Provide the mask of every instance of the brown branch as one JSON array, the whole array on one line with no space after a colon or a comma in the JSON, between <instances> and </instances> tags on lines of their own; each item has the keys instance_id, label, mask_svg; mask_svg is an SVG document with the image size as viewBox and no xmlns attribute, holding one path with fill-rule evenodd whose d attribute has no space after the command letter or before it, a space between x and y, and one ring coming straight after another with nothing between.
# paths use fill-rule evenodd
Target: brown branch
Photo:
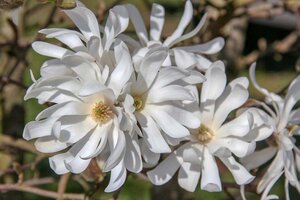
<instances>
[{"instance_id":1,"label":"brown branch","mask_svg":"<svg viewBox=\"0 0 300 200\"><path fill-rule=\"evenodd\" d=\"M21 139L14 139L11 137L7 135L1 134L0 137L0 145L6 145L20 149L30 152L34 154L40 155L44 155L42 153L38 152L32 144L28 142Z\"/></svg>"},{"instance_id":2,"label":"brown branch","mask_svg":"<svg viewBox=\"0 0 300 200\"><path fill-rule=\"evenodd\" d=\"M69 173L67 173L60 177L60 180L58 184L58 195L57 200L62 200L64 199L63 196L66 189L67 184L71 174Z\"/></svg>"},{"instance_id":3,"label":"brown branch","mask_svg":"<svg viewBox=\"0 0 300 200\"><path fill-rule=\"evenodd\" d=\"M24 184L23 185L13 184L0 184L0 191L4 192L11 191L17 191L30 193L45 197L56 199L59 197L59 194L56 192L46 190L34 187L29 186ZM85 198L84 194L66 193L62 195L63 199L76 200L84 200Z\"/></svg>"}]
</instances>

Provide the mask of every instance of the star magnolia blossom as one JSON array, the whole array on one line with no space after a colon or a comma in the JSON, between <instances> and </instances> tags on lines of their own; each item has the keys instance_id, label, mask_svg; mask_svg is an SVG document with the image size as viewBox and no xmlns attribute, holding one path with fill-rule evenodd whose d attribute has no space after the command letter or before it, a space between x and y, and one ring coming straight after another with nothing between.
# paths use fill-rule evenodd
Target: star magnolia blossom
<instances>
[{"instance_id":1,"label":"star magnolia blossom","mask_svg":"<svg viewBox=\"0 0 300 200\"><path fill-rule=\"evenodd\" d=\"M138 145L138 137L134 132L126 130L122 122L125 115L124 109L119 105L118 98L124 86L129 80L134 70L131 63L131 57L125 44L113 38L123 30L126 25L126 21L120 25L122 16L127 11L117 6L111 10L105 28L105 33L101 39L97 20L93 13L78 2L79 6L74 9L65 11L78 27L81 32L64 29L48 29L40 32L46 33L49 38L56 38L66 45L69 49L43 42L34 42L33 47L38 53L55 58L45 62L41 69L41 78L28 89L25 99L32 98L37 98L40 103L49 102L56 104L38 114L36 121L28 123L24 130L23 137L28 140L37 138L35 145L38 150L45 153L61 152L49 159L51 168L57 173L61 174L69 172L80 173L87 168L92 158L97 158L100 164L106 161L102 171L111 172L111 178L108 186L105 191L109 192L118 189L124 182L126 178L126 169L133 172L139 172L142 168L142 163L140 149Z\"/></svg>"},{"instance_id":2,"label":"star magnolia blossom","mask_svg":"<svg viewBox=\"0 0 300 200\"><path fill-rule=\"evenodd\" d=\"M284 173L285 177L285 187L286 199L289 199L289 184L295 187L300 194L300 183L296 174L300 171L300 149L295 145L296 139L293 137L300 135L300 130L298 126L300 123L300 109L293 110L293 108L300 98L300 75L292 81L288 89L287 95L283 98L278 95L267 90L259 86L255 78L255 64L253 64L250 69L250 76L254 86L259 91L266 97L266 104L262 103L263 108L269 113L269 117L272 121L274 131L270 138L267 139L268 147L264 149L257 151L251 155L243 159L243 162L248 169L254 169L264 164L275 157L257 186L257 190L258 194L263 192L261 200L274 198L277 197L273 195L267 196L276 182Z\"/></svg>"},{"instance_id":3,"label":"star magnolia blossom","mask_svg":"<svg viewBox=\"0 0 300 200\"><path fill-rule=\"evenodd\" d=\"M210 55L218 52L224 47L224 39L220 37L214 39L206 43L190 46L174 47L175 45L196 35L203 26L207 16L205 14L195 29L188 33L184 34L185 30L192 20L193 14L193 9L191 1L187 0L185 4L185 7L183 15L175 31L163 41L161 41L161 34L163 29L165 18L164 19L165 12L164 7L158 4L153 4L150 19L150 34L148 35L145 25L141 19L142 18L137 8L132 5L125 5L129 15L129 17L135 28L139 41L138 42L127 36L121 35L119 36L130 45L134 55L133 57L134 63L139 63L144 56L150 51L152 51L156 48L160 47L164 47L168 49L168 54L162 66L177 66L183 69L187 69L191 71L191 76L185 79L188 82L193 84L199 82L199 75L201 83L201 74L193 68L197 68L201 71L205 71L210 66L212 62L200 54Z\"/></svg>"},{"instance_id":4,"label":"star magnolia blossom","mask_svg":"<svg viewBox=\"0 0 300 200\"><path fill-rule=\"evenodd\" d=\"M224 123L229 113L238 108L248 99L248 80L244 78L235 79L226 86L226 76L224 70L224 66L222 62L215 62L207 71L205 76L207 79L202 86L199 117L201 121L201 126L197 129L192 131L192 135L189 137L189 141L178 148L172 153L154 169L148 172L148 176L152 183L159 185L163 184L170 180L179 168L178 182L181 187L189 191L194 191L201 175L201 189L209 191L221 191L222 189L217 164L215 160L215 155L225 164L232 174L237 184L242 185L246 184L252 181L254 177L240 164L236 161L232 154L238 157L243 157L254 151L255 145L255 141L264 139L272 133L271 127L264 122L265 113L257 109L252 108L243 112L237 117L231 121Z\"/></svg>"},{"instance_id":5,"label":"star magnolia blossom","mask_svg":"<svg viewBox=\"0 0 300 200\"><path fill-rule=\"evenodd\" d=\"M41 68L41 73L42 77L60 74L64 74L68 75L72 74L62 61L63 56L75 55L95 63L101 68L110 67L114 64L110 55L111 53L111 48L117 36L127 28L129 21L126 9L120 6L113 7L109 12L109 16L103 29L103 33L101 38L98 22L93 12L87 9L81 2L77 1L77 7L70 10L63 10L70 18L78 28L80 32L74 30L70 30L62 28L52 28L40 30L39 32L46 35L46 38L55 38L66 46L62 47L44 42L34 42L32 46L35 51L42 55L54 58L54 59L45 62Z\"/></svg>"},{"instance_id":6,"label":"star magnolia blossom","mask_svg":"<svg viewBox=\"0 0 300 200\"><path fill-rule=\"evenodd\" d=\"M72 76L59 75L47 78L43 77L36 81L28 90L24 99L32 98L36 98L41 102L50 102L56 104L41 112L36 118L36 120L27 124L24 130L23 137L28 140L37 138L35 145L40 152L49 153L53 153L60 152L49 159L51 168L58 174L63 174L69 172L80 173L86 169L89 164L91 159L100 156L99 161L105 161L104 172L111 171L111 179L106 191L113 191L119 188L124 182L126 178L126 169L133 172L139 172L142 168L142 164L137 135L124 129L122 119L126 116L117 99L121 89L128 81L133 71L128 50L123 43L119 43L114 49L117 65L108 78L105 71L100 72L100 70L86 60L76 56L67 56L63 58L63 63L76 75Z\"/></svg>"},{"instance_id":7,"label":"star magnolia blossom","mask_svg":"<svg viewBox=\"0 0 300 200\"><path fill-rule=\"evenodd\" d=\"M134 121L137 121L142 131L143 136L142 141L142 154L147 164L152 165L156 164L159 158L159 153L166 153L171 151L171 150L168 144L178 144L178 139L182 138L189 135L189 132L187 128L197 128L200 124L200 120L190 111L183 106L183 101L194 102L195 98L192 93L190 87L185 87L181 80L189 75L187 72L176 67L161 67L168 53L164 51L155 51L142 60L140 66L136 66L139 70L136 76L132 76L125 99L125 103L134 107L129 110L134 110Z\"/></svg>"}]
</instances>

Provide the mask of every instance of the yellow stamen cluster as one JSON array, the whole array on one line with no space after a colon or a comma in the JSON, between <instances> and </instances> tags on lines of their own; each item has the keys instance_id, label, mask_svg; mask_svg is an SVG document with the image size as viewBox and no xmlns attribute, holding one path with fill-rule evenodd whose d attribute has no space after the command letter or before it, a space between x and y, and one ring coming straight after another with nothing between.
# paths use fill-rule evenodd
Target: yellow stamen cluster
<instances>
[{"instance_id":1,"label":"yellow stamen cluster","mask_svg":"<svg viewBox=\"0 0 300 200\"><path fill-rule=\"evenodd\" d=\"M101 100L100 102L96 103L92 109L91 114L92 118L98 123L105 123L111 119L113 113L109 105L104 104Z\"/></svg>"},{"instance_id":2,"label":"yellow stamen cluster","mask_svg":"<svg viewBox=\"0 0 300 200\"><path fill-rule=\"evenodd\" d=\"M207 144L208 143L212 140L214 136L213 131L204 125L201 125L199 129L198 130L198 136L197 136L199 143L203 144Z\"/></svg>"},{"instance_id":3,"label":"yellow stamen cluster","mask_svg":"<svg viewBox=\"0 0 300 200\"><path fill-rule=\"evenodd\" d=\"M137 96L135 98L134 96L134 101L133 106L135 107L135 111L139 111L143 109L144 105L143 99L141 97Z\"/></svg>"}]
</instances>

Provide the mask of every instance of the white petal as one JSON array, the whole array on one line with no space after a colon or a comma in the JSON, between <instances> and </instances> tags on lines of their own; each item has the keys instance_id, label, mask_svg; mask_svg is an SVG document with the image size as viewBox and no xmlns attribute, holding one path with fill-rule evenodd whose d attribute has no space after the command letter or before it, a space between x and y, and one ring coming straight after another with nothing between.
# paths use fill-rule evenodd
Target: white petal
<instances>
[{"instance_id":1,"label":"white petal","mask_svg":"<svg viewBox=\"0 0 300 200\"><path fill-rule=\"evenodd\" d=\"M115 47L115 54L117 62L117 65L114 70L110 76L110 81L109 79L108 87L109 87L113 89L116 96L120 94L122 89L127 82L130 78L132 76L133 70L131 59L131 57L128 49L125 44L122 42Z\"/></svg>"},{"instance_id":2,"label":"white petal","mask_svg":"<svg viewBox=\"0 0 300 200\"><path fill-rule=\"evenodd\" d=\"M172 42L180 37L183 33L185 29L191 21L193 16L193 7L191 1L187 0L185 4L185 8L183 14L179 23L176 29L171 36L170 36L165 40L164 45L169 46L170 48Z\"/></svg>"},{"instance_id":3,"label":"white petal","mask_svg":"<svg viewBox=\"0 0 300 200\"><path fill-rule=\"evenodd\" d=\"M45 56L56 58L60 58L60 59L67 55L73 54L72 53L71 51L64 48L60 47L56 45L51 44L44 42L37 41L32 44L32 48L38 53Z\"/></svg>"},{"instance_id":4,"label":"white petal","mask_svg":"<svg viewBox=\"0 0 300 200\"><path fill-rule=\"evenodd\" d=\"M151 151L150 150L148 146L144 140L142 139L140 139L139 144L140 142L142 156L145 162L144 164L144 168L151 167L155 167L153 166L157 165L158 161L159 161L160 155L159 153L155 153Z\"/></svg>"},{"instance_id":5,"label":"white petal","mask_svg":"<svg viewBox=\"0 0 300 200\"><path fill-rule=\"evenodd\" d=\"M127 134L125 135L126 141L126 152L124 160L124 163L127 169L132 172L137 173L141 171L143 166L142 165L141 153L140 148L138 144L137 135L136 135L132 138L128 135Z\"/></svg>"},{"instance_id":6,"label":"white petal","mask_svg":"<svg viewBox=\"0 0 300 200\"><path fill-rule=\"evenodd\" d=\"M208 149L205 149L204 151L203 162L202 170L201 185L201 189L204 190L211 192L215 192L223 190L222 189L221 182L220 180L218 168L216 162L214 158L208 151Z\"/></svg>"},{"instance_id":7,"label":"white petal","mask_svg":"<svg viewBox=\"0 0 300 200\"><path fill-rule=\"evenodd\" d=\"M109 134L109 129L111 126L110 124L108 124L103 125L98 125L90 134L90 136L85 146L87 146L86 150L80 155L80 158L85 159L90 159L97 156L97 154L101 153L101 150L105 147L107 139L107 134Z\"/></svg>"},{"instance_id":8,"label":"white petal","mask_svg":"<svg viewBox=\"0 0 300 200\"><path fill-rule=\"evenodd\" d=\"M144 23L142 19L143 19L140 14L136 7L130 4L125 4L126 8L129 15L129 17L137 33L137 35L140 41L143 46L146 46L148 41L148 34Z\"/></svg>"},{"instance_id":9,"label":"white petal","mask_svg":"<svg viewBox=\"0 0 300 200\"><path fill-rule=\"evenodd\" d=\"M216 133L218 136L223 138L229 136L233 136L242 137L249 133L250 129L252 125L252 122L250 114L246 113L244 113L229 122L226 123L219 128L216 132Z\"/></svg>"},{"instance_id":10,"label":"white petal","mask_svg":"<svg viewBox=\"0 0 300 200\"><path fill-rule=\"evenodd\" d=\"M178 38L177 38L169 44L166 46L171 47L176 44L187 39L191 38L197 34L203 26L206 20L207 14L204 14L204 15L198 24L195 29L194 29L190 32L183 35Z\"/></svg>"},{"instance_id":11,"label":"white petal","mask_svg":"<svg viewBox=\"0 0 300 200\"><path fill-rule=\"evenodd\" d=\"M195 129L199 127L200 125L200 119L195 114L191 113L195 111L196 110L193 110L188 107L183 107L176 105L164 105L159 109L162 109L168 113L173 118L181 124L189 128ZM157 105L156 107L158 107Z\"/></svg>"},{"instance_id":12,"label":"white petal","mask_svg":"<svg viewBox=\"0 0 300 200\"><path fill-rule=\"evenodd\" d=\"M255 152L247 156L241 160L241 161L246 168L247 169L249 170L254 169L259 167L270 160L276 154L277 150L275 147L268 147L261 150Z\"/></svg>"},{"instance_id":13,"label":"white petal","mask_svg":"<svg viewBox=\"0 0 300 200\"><path fill-rule=\"evenodd\" d=\"M68 102L60 104L56 104L44 110L37 115L36 120L40 120L44 118L52 117L56 117L70 115L89 115L90 113L90 105L79 102L71 101L72 102Z\"/></svg>"},{"instance_id":14,"label":"white petal","mask_svg":"<svg viewBox=\"0 0 300 200\"><path fill-rule=\"evenodd\" d=\"M247 89L240 85L237 85L233 87L230 87L230 85L228 85L225 90L221 97L216 101L216 110L214 115L213 122L215 127L220 127L221 125L226 119L230 112L239 107L244 103L245 103L248 98L249 94L247 90Z\"/></svg>"},{"instance_id":15,"label":"white petal","mask_svg":"<svg viewBox=\"0 0 300 200\"><path fill-rule=\"evenodd\" d=\"M196 61L197 59L197 64L196 66L198 70L203 72L207 71L207 70L212 64L212 62L208 59L203 56L195 54L194 54Z\"/></svg>"},{"instance_id":16,"label":"white petal","mask_svg":"<svg viewBox=\"0 0 300 200\"><path fill-rule=\"evenodd\" d=\"M165 133L174 138L181 138L189 135L189 131L183 126L179 123L171 116L167 113L155 106L151 106L151 108L148 107L149 110L148 111L150 114L154 119L159 126Z\"/></svg>"},{"instance_id":17,"label":"white petal","mask_svg":"<svg viewBox=\"0 0 300 200\"><path fill-rule=\"evenodd\" d=\"M244 137L244 140L249 141L259 141L263 140L267 138L274 132L275 124L275 120L263 111L259 109L255 108L250 108L245 110L244 112L248 112L251 116L252 114L253 123L250 131L249 134Z\"/></svg>"},{"instance_id":18,"label":"white petal","mask_svg":"<svg viewBox=\"0 0 300 200\"><path fill-rule=\"evenodd\" d=\"M111 129L111 124L106 125L102 126L98 126L95 130L94 134L96 134L100 135L100 142L98 142L98 144L94 152L90 154L85 156L80 156L84 159L87 159L95 157L101 153L103 153L102 152L106 146L107 142L108 134L112 133L111 132L110 127Z\"/></svg>"},{"instance_id":19,"label":"white petal","mask_svg":"<svg viewBox=\"0 0 300 200\"><path fill-rule=\"evenodd\" d=\"M161 68L156 79L154 85L153 83L152 89L154 89L161 88L170 84L185 77L189 75L190 74L186 71L180 70L179 68L175 67L163 67L165 68Z\"/></svg>"},{"instance_id":20,"label":"white petal","mask_svg":"<svg viewBox=\"0 0 300 200\"><path fill-rule=\"evenodd\" d=\"M173 51L176 65L181 68L185 69L190 68L196 66L197 62L193 53L190 53L181 49L177 48L174 48Z\"/></svg>"},{"instance_id":21,"label":"white petal","mask_svg":"<svg viewBox=\"0 0 300 200\"><path fill-rule=\"evenodd\" d=\"M171 153L168 157L161 162L157 167L147 172L148 177L151 182L155 185L162 185L168 182L174 175L180 166L182 162L182 159L178 157L173 153Z\"/></svg>"},{"instance_id":22,"label":"white petal","mask_svg":"<svg viewBox=\"0 0 300 200\"><path fill-rule=\"evenodd\" d=\"M41 67L41 71L40 72L42 77L48 77L63 76L70 76L74 77L76 76L74 72L64 64L63 63L61 60L57 59L53 59L45 61Z\"/></svg>"},{"instance_id":23,"label":"white petal","mask_svg":"<svg viewBox=\"0 0 300 200\"><path fill-rule=\"evenodd\" d=\"M215 103L216 99L222 94L226 85L226 76L224 70L224 65L222 62L218 61L214 63L213 63L211 67L206 72L205 76L207 80L203 83L201 93L201 99L200 108L202 116L203 123L211 121L213 116Z\"/></svg>"},{"instance_id":24,"label":"white petal","mask_svg":"<svg viewBox=\"0 0 300 200\"><path fill-rule=\"evenodd\" d=\"M43 153L52 153L60 151L66 149L70 144L65 143L58 140L53 136L47 136L49 137L38 138L35 142L34 144L37 150Z\"/></svg>"},{"instance_id":25,"label":"white petal","mask_svg":"<svg viewBox=\"0 0 300 200\"><path fill-rule=\"evenodd\" d=\"M224 38L220 37L217 37L205 43L191 46L179 47L178 48L186 51L195 53L210 54L214 54L219 52L224 47L225 43Z\"/></svg>"},{"instance_id":26,"label":"white petal","mask_svg":"<svg viewBox=\"0 0 300 200\"><path fill-rule=\"evenodd\" d=\"M98 61L100 60L102 55L103 55L103 49L101 38L94 36L92 36L87 43L88 53L92 56Z\"/></svg>"},{"instance_id":27,"label":"white petal","mask_svg":"<svg viewBox=\"0 0 300 200\"><path fill-rule=\"evenodd\" d=\"M266 189L266 188L278 174L280 174L284 167L284 159L283 155L284 153L280 150L279 150L276 156L262 178L257 187L257 192L260 193Z\"/></svg>"},{"instance_id":28,"label":"white petal","mask_svg":"<svg viewBox=\"0 0 300 200\"><path fill-rule=\"evenodd\" d=\"M152 53L148 55L143 59L139 69L140 71L137 78L137 91L146 92L143 90L150 88L153 82L156 77L158 72L161 67L161 66L167 55L167 52L159 50L160 51L155 51Z\"/></svg>"},{"instance_id":29,"label":"white petal","mask_svg":"<svg viewBox=\"0 0 300 200\"><path fill-rule=\"evenodd\" d=\"M75 143L80 140L84 137L93 129L98 125L89 117L85 116L67 116L60 119L61 125L61 130L58 136L57 136L60 141L63 142L71 144Z\"/></svg>"},{"instance_id":30,"label":"white petal","mask_svg":"<svg viewBox=\"0 0 300 200\"><path fill-rule=\"evenodd\" d=\"M220 158L224 164L225 164L232 174L235 180L238 185L244 185L250 183L255 177L250 174L242 165L235 161L235 160L233 157L225 158L220 157Z\"/></svg>"},{"instance_id":31,"label":"white petal","mask_svg":"<svg viewBox=\"0 0 300 200\"><path fill-rule=\"evenodd\" d=\"M222 146L227 148L238 157L244 157L250 153L252 153L255 149L255 142L251 142L249 143L239 139L235 138L221 138L223 139L218 139L218 141Z\"/></svg>"},{"instance_id":32,"label":"white petal","mask_svg":"<svg viewBox=\"0 0 300 200\"><path fill-rule=\"evenodd\" d=\"M193 96L189 90L181 86L177 85L169 85L162 88L157 89L153 89L151 88L147 96L147 103L159 103L169 101L174 101L179 100L183 101L185 100L190 101L194 101L195 100Z\"/></svg>"},{"instance_id":33,"label":"white petal","mask_svg":"<svg viewBox=\"0 0 300 200\"><path fill-rule=\"evenodd\" d=\"M164 23L165 12L164 7L158 4L154 3L153 2L152 7L150 21L150 36L151 40L160 41L160 38L162 31Z\"/></svg>"},{"instance_id":34,"label":"white petal","mask_svg":"<svg viewBox=\"0 0 300 200\"><path fill-rule=\"evenodd\" d=\"M70 101L79 101L81 100L72 93L68 91L60 90L54 88L50 89L42 87L43 88L39 88L32 90L25 95L24 99L26 100L31 98L35 98L38 99L40 104L42 104L46 102L59 103L57 104L62 103Z\"/></svg>"},{"instance_id":35,"label":"white petal","mask_svg":"<svg viewBox=\"0 0 300 200\"><path fill-rule=\"evenodd\" d=\"M147 116L145 113L145 115L137 113L136 116L141 127L143 132L144 139L149 147L150 150L155 153L166 153L171 151L168 145L162 136L161 133L153 119L147 114Z\"/></svg>"},{"instance_id":36,"label":"white petal","mask_svg":"<svg viewBox=\"0 0 300 200\"><path fill-rule=\"evenodd\" d=\"M280 124L278 125L279 130L280 130L285 127L288 121L289 116L292 109L295 105L300 99L300 76L299 76L295 79L294 79L290 86L284 102L283 113L281 113L282 117L281 118Z\"/></svg>"},{"instance_id":37,"label":"white petal","mask_svg":"<svg viewBox=\"0 0 300 200\"><path fill-rule=\"evenodd\" d=\"M64 10L64 11L71 19L74 23L79 29L85 37L86 37L89 41L90 37L95 36L100 37L100 33L99 29L98 22L93 12L88 9L84 7L78 7L77 5L77 7L71 10Z\"/></svg>"},{"instance_id":38,"label":"white petal","mask_svg":"<svg viewBox=\"0 0 300 200\"><path fill-rule=\"evenodd\" d=\"M65 64L71 68L78 76L78 77L84 81L88 82L93 81L98 81L97 70L90 62L88 62L80 56L73 55L71 56L65 56L62 60L64 63Z\"/></svg>"},{"instance_id":39,"label":"white petal","mask_svg":"<svg viewBox=\"0 0 300 200\"><path fill-rule=\"evenodd\" d=\"M111 171L111 175L110 179L109 184L105 189L104 191L107 192L111 192L115 191L121 187L124 183L126 179L126 175L127 173L125 168L123 162L120 162L119 164L114 167Z\"/></svg>"},{"instance_id":40,"label":"white petal","mask_svg":"<svg viewBox=\"0 0 300 200\"><path fill-rule=\"evenodd\" d=\"M119 163L124 156L125 155L126 141L124 134L124 133L117 129L119 128L117 127L116 126L113 132L113 135L118 135L117 142L115 146L111 151L111 153L107 161L104 169L105 172L109 171ZM111 137L107 138L109 139L109 140L113 138ZM110 143L110 146L112 146L112 143Z\"/></svg>"},{"instance_id":41,"label":"white petal","mask_svg":"<svg viewBox=\"0 0 300 200\"><path fill-rule=\"evenodd\" d=\"M201 167L200 165L183 162L179 171L178 178L178 182L181 187L190 192L194 192L195 190L200 177L200 173Z\"/></svg>"},{"instance_id":42,"label":"white petal","mask_svg":"<svg viewBox=\"0 0 300 200\"><path fill-rule=\"evenodd\" d=\"M26 125L23 132L23 138L27 140L36 139L34 138L49 136L52 134L53 127L55 122L59 119L57 118L51 118L47 119L39 121L34 121L30 122L27 124Z\"/></svg>"},{"instance_id":43,"label":"white petal","mask_svg":"<svg viewBox=\"0 0 300 200\"><path fill-rule=\"evenodd\" d=\"M55 171L55 173L60 175L63 174L67 173L70 171L66 168L64 160L68 161L68 160L72 159L72 158L69 151L64 153L58 154L49 158L49 162L51 169Z\"/></svg>"}]
</instances>

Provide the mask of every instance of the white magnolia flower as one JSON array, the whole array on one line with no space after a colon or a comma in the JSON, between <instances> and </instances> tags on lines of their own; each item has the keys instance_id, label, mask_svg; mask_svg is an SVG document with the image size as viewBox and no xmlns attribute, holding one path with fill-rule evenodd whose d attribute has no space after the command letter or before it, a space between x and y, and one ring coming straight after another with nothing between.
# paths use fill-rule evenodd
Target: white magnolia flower
<instances>
[{"instance_id":1,"label":"white magnolia flower","mask_svg":"<svg viewBox=\"0 0 300 200\"><path fill-rule=\"evenodd\" d=\"M217 165L215 160L215 156L225 164L232 174L237 184L242 185L249 183L254 177L240 164L235 159L232 154L238 157L243 157L254 151L255 145L255 140L260 140L266 138L272 133L263 120L264 113L257 109L249 109L243 112L236 118L226 123L224 123L229 113L238 108L248 99L248 80L244 77L236 79L231 82L226 86L226 76L224 70L224 64L220 61L214 63L207 71L205 75L207 79L202 86L200 105L200 114L201 126L193 131L191 136L189 137L189 141L170 154L167 158L154 169L148 172L148 176L152 183L159 185L163 184L170 180L179 168L178 181L180 186L189 191L194 191L201 175L201 189L209 191L221 191L222 189Z\"/></svg>"},{"instance_id":2,"label":"white magnolia flower","mask_svg":"<svg viewBox=\"0 0 300 200\"><path fill-rule=\"evenodd\" d=\"M295 143L296 141L294 137L300 135L300 130L298 126L300 123L300 109L292 110L300 98L300 76L299 76L293 80L288 89L287 95L283 98L278 95L267 90L259 86L255 78L255 64L253 64L250 69L250 76L254 86L259 91L266 97L266 103L260 103L269 114L274 130L273 134L267 139L268 147L260 150L245 158L243 162L248 169L254 169L266 163L274 157L272 162L257 186L257 193L262 193L262 200L273 197L275 195L268 195L273 186L282 175L284 172L285 178L286 199L289 199L289 184L295 187L300 194L300 183L296 174L300 171L300 151Z\"/></svg>"},{"instance_id":3,"label":"white magnolia flower","mask_svg":"<svg viewBox=\"0 0 300 200\"><path fill-rule=\"evenodd\" d=\"M65 47L60 47L60 46L39 41L38 42L34 42L32 46L35 51L42 55L54 58L54 59L46 61L41 68L41 73L42 77L47 76L55 76L59 73L60 74L70 75L71 73L61 60L66 56L75 55L96 63L99 68L112 65L113 61L110 54L112 54L111 49L116 37L127 28L129 21L126 9L121 6L116 6L111 9L105 25L103 29L103 35L100 34L100 28L96 17L92 11L91 11L78 1L77 1L77 7L70 10L62 10L65 12L78 28L80 32L63 28L52 28L40 30L39 32L46 35L46 38L54 38L63 43Z\"/></svg>"},{"instance_id":4,"label":"white magnolia flower","mask_svg":"<svg viewBox=\"0 0 300 200\"><path fill-rule=\"evenodd\" d=\"M136 132L132 131L124 122L128 116L123 105L118 99L134 71L129 50L124 43L114 38L120 30L109 18L116 19L121 18L113 8L104 30L108 30L101 39L96 19L93 13L79 3L79 7L72 10L65 11L79 28L82 34L75 31L58 29L46 30L52 32L49 37L55 37L71 48L71 50L44 42L37 42L32 45L38 53L55 58L45 62L41 70L42 77L33 84L26 93L25 99L34 98L38 99L40 103L50 102L56 104L41 112L34 121L27 124L24 130L23 137L28 140L37 139L35 145L38 150L45 153L58 153L49 159L51 168L59 175L67 172L80 173L87 168L91 159L96 158L101 166L104 172L111 172L111 177L106 192L117 190L125 182L127 170L137 173L142 170L142 160Z\"/></svg>"},{"instance_id":5,"label":"white magnolia flower","mask_svg":"<svg viewBox=\"0 0 300 200\"><path fill-rule=\"evenodd\" d=\"M163 41L161 39L161 34L163 29L165 18L165 11L163 6L154 3L152 7L150 22L150 35L147 31L145 25L139 12L135 6L129 4L125 6L128 12L129 17L135 28L139 41L138 42L129 37L124 35L119 36L132 47L134 55L133 59L135 63L139 63L144 56L149 52L159 47L164 47L168 49L168 54L162 66L177 66L183 69L192 69L197 68L201 71L205 71L210 66L212 62L200 54L210 55L218 52L224 47L224 39L220 37L214 39L206 43L189 46L174 47L175 45L196 35L203 26L207 16L205 14L195 29L188 33L184 33L185 30L191 22L193 15L193 9L191 1L187 0L185 4L185 7L183 15L175 31ZM187 81L190 83L197 83L197 76L201 76L201 74L195 70L191 70L191 77Z\"/></svg>"},{"instance_id":6,"label":"white magnolia flower","mask_svg":"<svg viewBox=\"0 0 300 200\"><path fill-rule=\"evenodd\" d=\"M179 139L189 135L189 132L187 128L196 128L200 125L200 121L192 112L192 111L183 106L183 101L192 102L196 99L191 92L189 87L184 86L181 80L189 75L187 72L176 67L161 67L168 53L163 49L147 54L146 56L142 61L139 66L134 66L139 69L135 76L132 77L125 93L124 102L133 114L131 117L136 124L136 121L141 129L142 140L141 145L143 157L147 164L153 165L157 163L160 153L171 152L169 144L177 144Z\"/></svg>"}]
</instances>

